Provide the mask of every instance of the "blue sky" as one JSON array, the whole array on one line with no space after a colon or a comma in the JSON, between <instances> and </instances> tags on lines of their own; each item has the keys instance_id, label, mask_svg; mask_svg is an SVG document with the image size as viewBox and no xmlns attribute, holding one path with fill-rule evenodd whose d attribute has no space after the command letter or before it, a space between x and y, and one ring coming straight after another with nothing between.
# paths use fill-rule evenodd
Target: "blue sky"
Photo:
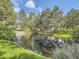
<instances>
[{"instance_id":1,"label":"blue sky","mask_svg":"<svg viewBox=\"0 0 79 59\"><path fill-rule=\"evenodd\" d=\"M79 9L79 0L11 0L13 4L14 11L19 12L20 10L24 10L26 13L33 12L40 12L44 9L48 8L53 9L53 8L55 5L59 6L60 9L64 9L63 10L65 14L72 8L77 9Z\"/></svg>"}]
</instances>

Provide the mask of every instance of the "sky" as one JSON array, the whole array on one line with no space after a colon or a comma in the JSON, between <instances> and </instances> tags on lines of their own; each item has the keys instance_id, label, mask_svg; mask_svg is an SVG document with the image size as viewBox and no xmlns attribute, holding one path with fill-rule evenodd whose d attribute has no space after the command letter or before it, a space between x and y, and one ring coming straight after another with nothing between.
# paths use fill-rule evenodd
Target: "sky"
<instances>
[{"instance_id":1,"label":"sky","mask_svg":"<svg viewBox=\"0 0 79 59\"><path fill-rule=\"evenodd\" d=\"M14 11L18 13L20 10L26 11L24 12L27 13L33 12L38 13L43 12L41 11L47 8L53 9L55 5L56 6L57 6L64 11L65 15L70 9L74 8L75 9L79 9L79 0L11 0L11 3L12 1Z\"/></svg>"}]
</instances>

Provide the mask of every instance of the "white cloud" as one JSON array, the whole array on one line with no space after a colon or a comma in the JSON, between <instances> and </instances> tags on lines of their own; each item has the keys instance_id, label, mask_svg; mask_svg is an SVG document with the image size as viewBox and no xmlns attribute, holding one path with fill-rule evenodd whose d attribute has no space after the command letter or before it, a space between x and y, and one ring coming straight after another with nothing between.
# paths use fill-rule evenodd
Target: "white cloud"
<instances>
[{"instance_id":1,"label":"white cloud","mask_svg":"<svg viewBox=\"0 0 79 59\"><path fill-rule=\"evenodd\" d=\"M31 0L30 0L26 2L25 5L27 8L35 8L35 5L33 1Z\"/></svg>"},{"instance_id":2,"label":"white cloud","mask_svg":"<svg viewBox=\"0 0 79 59\"><path fill-rule=\"evenodd\" d=\"M19 13L20 9L19 7L14 7L14 11L17 13Z\"/></svg>"},{"instance_id":3,"label":"white cloud","mask_svg":"<svg viewBox=\"0 0 79 59\"><path fill-rule=\"evenodd\" d=\"M42 12L44 10L40 7L38 7L39 12Z\"/></svg>"}]
</instances>

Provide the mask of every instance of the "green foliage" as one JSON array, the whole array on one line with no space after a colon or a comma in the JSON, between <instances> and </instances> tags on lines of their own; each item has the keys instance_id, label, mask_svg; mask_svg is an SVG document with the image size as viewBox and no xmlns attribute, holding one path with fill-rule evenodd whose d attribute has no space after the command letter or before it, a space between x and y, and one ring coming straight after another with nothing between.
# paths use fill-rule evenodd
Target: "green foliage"
<instances>
[{"instance_id":1,"label":"green foliage","mask_svg":"<svg viewBox=\"0 0 79 59\"><path fill-rule=\"evenodd\" d=\"M14 24L15 16L15 15L13 11L9 0L0 0L0 21L5 21L6 26L7 25L11 24L10 25Z\"/></svg>"},{"instance_id":2,"label":"green foliage","mask_svg":"<svg viewBox=\"0 0 79 59\"><path fill-rule=\"evenodd\" d=\"M0 41L1 39L4 40L8 40L6 39L11 40L15 39L14 38L14 34L15 34L13 30L13 28L11 28L8 26L6 26L2 24L0 24Z\"/></svg>"},{"instance_id":3,"label":"green foliage","mask_svg":"<svg viewBox=\"0 0 79 59\"><path fill-rule=\"evenodd\" d=\"M39 16L35 22L36 22L36 27L37 27L42 31L46 31L44 32L50 31L52 30L50 29L54 28L55 30L59 29L57 28L60 27L62 22L61 23L62 19L62 12L56 5L52 11L48 8L41 13L42 14L37 16ZM62 25L63 25L63 24L62 23Z\"/></svg>"},{"instance_id":4,"label":"green foliage","mask_svg":"<svg viewBox=\"0 0 79 59\"><path fill-rule=\"evenodd\" d=\"M15 25L14 21L15 23L15 15L13 11L9 0L0 0L0 40L3 39L4 40L8 40L6 39L11 40L12 40L14 36L14 32L13 32Z\"/></svg>"},{"instance_id":5,"label":"green foliage","mask_svg":"<svg viewBox=\"0 0 79 59\"><path fill-rule=\"evenodd\" d=\"M66 21L64 22L66 22L66 26L69 28L71 28L79 24L79 10L77 9L71 9L68 13L66 17Z\"/></svg>"},{"instance_id":6,"label":"green foliage","mask_svg":"<svg viewBox=\"0 0 79 59\"><path fill-rule=\"evenodd\" d=\"M55 52L53 56L53 59L79 59L79 49L78 51L79 47L79 44L72 44L74 45L70 45L61 49L57 49L53 52Z\"/></svg>"},{"instance_id":7,"label":"green foliage","mask_svg":"<svg viewBox=\"0 0 79 59\"><path fill-rule=\"evenodd\" d=\"M70 30L62 30L64 31L60 31L56 33L53 33L53 36L56 37L60 38L64 40L68 40L72 38L72 31Z\"/></svg>"},{"instance_id":8,"label":"green foliage","mask_svg":"<svg viewBox=\"0 0 79 59\"><path fill-rule=\"evenodd\" d=\"M76 43L79 43L79 25L77 25L73 27L73 38Z\"/></svg>"},{"instance_id":9,"label":"green foliage","mask_svg":"<svg viewBox=\"0 0 79 59\"><path fill-rule=\"evenodd\" d=\"M55 9L50 10L48 7L45 11L44 9L43 12L37 15L33 13L30 13L30 14L26 16L24 12L24 11L21 10L19 14L20 15L19 19L23 21L22 28L21 30L26 33L25 34L22 38L24 40L22 40L24 43L24 48L26 48L30 47L31 43L30 40L28 40L26 39L31 39L31 41L33 41L32 37L33 38L35 39L33 40L38 39L39 36L49 36L50 38L51 34L52 33L53 33L52 36L55 37L65 40L69 40L73 38L74 41L78 43L79 43L79 10L77 9L71 9L68 13L68 14L64 16L63 13L62 9L61 11L56 5L54 8ZM9 0L0 0L0 40L10 40L10 41L14 39L15 33L14 31L16 31L15 28L16 27L15 24L16 17L12 9L12 7ZM0 59L44 59L43 56L41 56L32 52L28 50L26 50L15 45L16 44L11 42L5 41L0 41ZM58 55L59 59L60 59L64 58L62 57L63 53L59 51ZM66 58L69 55L65 54L64 54ZM71 58L70 56L69 58ZM67 30L64 30L65 29Z\"/></svg>"},{"instance_id":10,"label":"green foliage","mask_svg":"<svg viewBox=\"0 0 79 59\"><path fill-rule=\"evenodd\" d=\"M28 50L26 50L22 48L15 45L16 44L10 41L8 41L0 40L0 59L44 59L46 58L42 56Z\"/></svg>"}]
</instances>

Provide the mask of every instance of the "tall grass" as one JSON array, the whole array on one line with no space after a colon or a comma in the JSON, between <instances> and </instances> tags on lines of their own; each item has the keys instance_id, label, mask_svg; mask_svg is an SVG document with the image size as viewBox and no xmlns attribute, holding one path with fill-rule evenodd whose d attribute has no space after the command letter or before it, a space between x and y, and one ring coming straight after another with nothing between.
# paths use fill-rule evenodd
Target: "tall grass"
<instances>
[{"instance_id":1,"label":"tall grass","mask_svg":"<svg viewBox=\"0 0 79 59\"><path fill-rule=\"evenodd\" d=\"M72 44L74 45L70 45L61 49L57 48L54 52L54 54L52 58L53 59L79 59L79 44Z\"/></svg>"}]
</instances>

